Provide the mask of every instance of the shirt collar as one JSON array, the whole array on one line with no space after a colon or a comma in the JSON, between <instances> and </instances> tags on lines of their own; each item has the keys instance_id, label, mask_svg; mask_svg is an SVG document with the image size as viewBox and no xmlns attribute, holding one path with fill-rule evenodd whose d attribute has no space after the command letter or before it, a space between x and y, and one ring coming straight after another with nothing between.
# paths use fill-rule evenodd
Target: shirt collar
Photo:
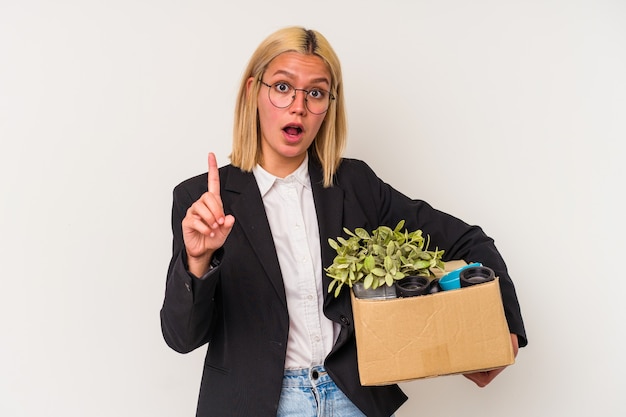
<instances>
[{"instance_id":1,"label":"shirt collar","mask_svg":"<svg viewBox=\"0 0 626 417\"><path fill-rule=\"evenodd\" d=\"M308 167L308 153L306 153L305 158L299 167L293 172L283 179L277 177L271 174L257 164L253 169L253 173L255 177L262 197L270 190L276 181L295 181L301 184L308 189L311 189Z\"/></svg>"}]
</instances>

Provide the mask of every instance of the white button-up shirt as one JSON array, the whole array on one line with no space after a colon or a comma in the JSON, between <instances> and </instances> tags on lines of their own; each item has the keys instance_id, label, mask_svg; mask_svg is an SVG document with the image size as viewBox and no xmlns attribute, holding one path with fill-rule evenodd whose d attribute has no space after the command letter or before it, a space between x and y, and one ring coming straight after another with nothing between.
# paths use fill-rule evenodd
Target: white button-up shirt
<instances>
[{"instance_id":1,"label":"white button-up shirt","mask_svg":"<svg viewBox=\"0 0 626 417\"><path fill-rule=\"evenodd\" d=\"M321 251L318 224L308 170L308 155L297 170L283 179L273 176L257 165L253 170L263 200L282 274L286 295L289 318L289 331L285 369L304 368L322 364L325 358L332 348L337 334L335 325L324 315L322 310L324 294L322 279Z\"/></svg>"}]
</instances>

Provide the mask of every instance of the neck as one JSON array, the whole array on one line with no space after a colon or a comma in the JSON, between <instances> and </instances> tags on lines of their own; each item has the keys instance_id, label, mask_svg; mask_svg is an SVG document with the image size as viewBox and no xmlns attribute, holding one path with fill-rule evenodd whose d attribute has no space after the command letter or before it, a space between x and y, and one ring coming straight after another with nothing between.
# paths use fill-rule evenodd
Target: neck
<instances>
[{"instance_id":1,"label":"neck","mask_svg":"<svg viewBox=\"0 0 626 417\"><path fill-rule=\"evenodd\" d=\"M289 158L284 158L280 160L269 161L265 160L265 159L261 161L260 165L264 170L273 175L279 178L284 178L293 173L301 165L307 155L303 154L297 157Z\"/></svg>"}]
</instances>

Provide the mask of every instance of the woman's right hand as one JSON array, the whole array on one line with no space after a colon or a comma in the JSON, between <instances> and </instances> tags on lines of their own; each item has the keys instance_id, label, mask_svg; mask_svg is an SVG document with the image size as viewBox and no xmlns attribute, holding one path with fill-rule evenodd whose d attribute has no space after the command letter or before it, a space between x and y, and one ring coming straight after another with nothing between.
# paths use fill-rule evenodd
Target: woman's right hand
<instances>
[{"instance_id":1,"label":"woman's right hand","mask_svg":"<svg viewBox=\"0 0 626 417\"><path fill-rule=\"evenodd\" d=\"M222 247L234 224L235 220L233 216L224 214L220 191L219 173L216 158L212 152L208 154L208 191L201 196L187 211L186 215L182 221L183 240L186 248L189 271L197 277L203 276L208 270L213 255L216 250Z\"/></svg>"}]
</instances>

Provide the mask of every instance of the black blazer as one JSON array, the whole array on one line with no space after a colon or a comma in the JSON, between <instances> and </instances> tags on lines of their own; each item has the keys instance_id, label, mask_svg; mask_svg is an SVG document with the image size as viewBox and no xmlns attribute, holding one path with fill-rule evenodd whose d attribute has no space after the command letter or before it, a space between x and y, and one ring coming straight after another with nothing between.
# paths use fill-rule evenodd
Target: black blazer
<instances>
[{"instance_id":1,"label":"black blazer","mask_svg":"<svg viewBox=\"0 0 626 417\"><path fill-rule=\"evenodd\" d=\"M220 168L221 195L225 211L235 217L235 224L223 247L216 256L221 263L202 280L189 275L185 263L186 257L182 237L181 222L189 206L207 191L207 173L187 180L174 189L172 215L173 253L168 272L164 302L161 312L162 331L166 342L174 350L184 354L208 343L197 409L197 417L276 416L281 389L289 323L286 300L281 273L262 199L253 175L230 165ZM373 229L383 224L393 227L403 218L409 230L420 229L431 237L431 247L445 248L444 260L458 259L481 262L495 270L500 280L506 316L511 332L519 335L520 347L526 344L525 331L515 291L505 265L492 240L478 226L470 226L456 218L434 209L424 201L411 200L380 180L364 162L344 158L336 174L333 188L323 188L321 167L311 155L309 169L320 232L323 267L330 265L335 255L326 240L343 235L342 227ZM364 387L359 384L353 321L349 292L345 289L337 299L328 293L324 302L324 314L342 327L335 345L325 361L325 367L340 389L369 417L390 417L407 398L398 386ZM326 289L331 280L324 275L323 282Z\"/></svg>"}]
</instances>

